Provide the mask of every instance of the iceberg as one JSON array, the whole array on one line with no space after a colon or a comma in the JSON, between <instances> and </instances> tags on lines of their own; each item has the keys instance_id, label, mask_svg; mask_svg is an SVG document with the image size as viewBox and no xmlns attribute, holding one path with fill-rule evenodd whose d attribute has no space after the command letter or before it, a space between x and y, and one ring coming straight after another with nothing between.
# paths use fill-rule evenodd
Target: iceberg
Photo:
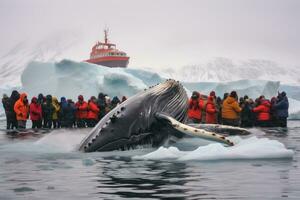
<instances>
[{"instance_id":1,"label":"iceberg","mask_svg":"<svg viewBox=\"0 0 300 200\"><path fill-rule=\"evenodd\" d=\"M161 76L161 73L143 69L125 68L110 68L83 62L78 62L65 59L58 62L37 62L39 61L30 62L25 68L21 76L21 87L0 88L0 96L4 93L10 94L13 89L29 93L29 97L37 96L39 93L43 93L44 95L51 94L59 98L63 96L76 100L79 94L83 95L87 100L90 96L96 96L101 92L108 94L110 96L125 96L129 97L138 92L148 87L161 82L168 78L165 74ZM224 93L232 90L236 90L240 96L247 95L253 99L263 94L268 98L276 96L278 91L285 90L289 96L290 102L290 119L300 119L300 101L299 86L281 85L279 81L257 80L243 79L243 80L220 82L182 82L187 91L188 95L194 90L199 91L203 94L209 94L210 91L214 90L218 96L222 97ZM1 105L0 112L0 117L4 115L3 109Z\"/></svg>"}]
</instances>

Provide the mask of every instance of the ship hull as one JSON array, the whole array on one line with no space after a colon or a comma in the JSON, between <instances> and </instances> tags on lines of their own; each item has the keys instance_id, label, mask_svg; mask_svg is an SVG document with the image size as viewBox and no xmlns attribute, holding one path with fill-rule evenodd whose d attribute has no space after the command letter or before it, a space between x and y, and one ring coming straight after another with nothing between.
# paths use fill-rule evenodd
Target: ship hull
<instances>
[{"instance_id":1,"label":"ship hull","mask_svg":"<svg viewBox=\"0 0 300 200\"><path fill-rule=\"evenodd\" d=\"M125 68L127 67L129 62L129 58L127 57L128 58L123 59L125 58L119 59L90 59L85 61L91 63L104 66L113 68L118 67Z\"/></svg>"}]
</instances>

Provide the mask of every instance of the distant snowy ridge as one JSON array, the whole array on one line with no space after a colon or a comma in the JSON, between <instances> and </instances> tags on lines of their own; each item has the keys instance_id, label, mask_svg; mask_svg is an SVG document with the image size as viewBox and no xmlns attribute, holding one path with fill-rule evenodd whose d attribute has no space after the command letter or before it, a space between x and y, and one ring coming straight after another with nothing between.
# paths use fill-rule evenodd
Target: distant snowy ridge
<instances>
[{"instance_id":1,"label":"distant snowy ridge","mask_svg":"<svg viewBox=\"0 0 300 200\"><path fill-rule=\"evenodd\" d=\"M284 84L296 85L300 85L300 69L295 67L291 68L290 66L283 66L275 62L267 60L253 59L240 61L232 60L233 59L219 57L208 61L201 64L184 66L180 68L171 68L163 69L162 72L163 76L187 82L201 82L205 81L212 82L222 82L235 81L244 79L253 80L270 80L279 81Z\"/></svg>"},{"instance_id":2,"label":"distant snowy ridge","mask_svg":"<svg viewBox=\"0 0 300 200\"><path fill-rule=\"evenodd\" d=\"M28 40L21 42L16 45L5 54L0 57L0 77L1 83L0 88L7 88L19 86L22 84L20 78L23 71L30 62L35 61L47 62L54 61L59 61L65 58L72 58L70 51L77 48L74 47L79 43L78 40L79 40L78 35L74 34L68 34L67 33L68 37L59 34L55 35L52 35L42 40Z\"/></svg>"}]
</instances>

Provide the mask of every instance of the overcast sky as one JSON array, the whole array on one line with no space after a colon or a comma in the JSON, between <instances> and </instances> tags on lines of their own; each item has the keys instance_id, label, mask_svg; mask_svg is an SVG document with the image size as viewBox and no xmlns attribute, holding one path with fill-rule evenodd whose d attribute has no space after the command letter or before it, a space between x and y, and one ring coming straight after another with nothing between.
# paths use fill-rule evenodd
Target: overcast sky
<instances>
[{"instance_id":1,"label":"overcast sky","mask_svg":"<svg viewBox=\"0 0 300 200\"><path fill-rule=\"evenodd\" d=\"M0 25L1 29L0 46L0 54L4 54L17 43L30 38L42 39L52 33L77 32L84 37L84 42L88 48L98 39L103 39L102 30L106 25L111 29L110 39L117 44L119 49L126 51L131 57L131 66L180 66L188 64L196 64L202 60L213 57L227 57L237 59L259 58L273 60L294 65L300 65L300 0L150 0L146 1L140 0L81 0L0 0ZM77 59L87 57L90 49L82 49L87 54Z\"/></svg>"}]
</instances>

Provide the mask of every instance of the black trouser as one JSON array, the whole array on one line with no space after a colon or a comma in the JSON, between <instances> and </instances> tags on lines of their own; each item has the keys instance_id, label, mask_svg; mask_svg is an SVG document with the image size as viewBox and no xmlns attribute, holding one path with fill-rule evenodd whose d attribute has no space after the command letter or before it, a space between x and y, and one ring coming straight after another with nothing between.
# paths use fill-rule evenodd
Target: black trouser
<instances>
[{"instance_id":1,"label":"black trouser","mask_svg":"<svg viewBox=\"0 0 300 200\"><path fill-rule=\"evenodd\" d=\"M254 122L249 120L242 120L241 123L241 127L245 127L243 128L249 127L253 127Z\"/></svg>"},{"instance_id":2,"label":"black trouser","mask_svg":"<svg viewBox=\"0 0 300 200\"><path fill-rule=\"evenodd\" d=\"M80 128L85 128L86 126L85 119L77 119L77 127Z\"/></svg>"},{"instance_id":3,"label":"black trouser","mask_svg":"<svg viewBox=\"0 0 300 200\"><path fill-rule=\"evenodd\" d=\"M60 123L58 119L54 119L56 120L52 120L53 126L53 128L60 128Z\"/></svg>"},{"instance_id":4,"label":"black trouser","mask_svg":"<svg viewBox=\"0 0 300 200\"><path fill-rule=\"evenodd\" d=\"M95 119L88 119L88 124L87 122L88 127L93 127L97 124L97 120Z\"/></svg>"},{"instance_id":5,"label":"black trouser","mask_svg":"<svg viewBox=\"0 0 300 200\"><path fill-rule=\"evenodd\" d=\"M18 123L18 129L26 129L26 120L19 120L17 121Z\"/></svg>"},{"instance_id":6,"label":"black trouser","mask_svg":"<svg viewBox=\"0 0 300 200\"><path fill-rule=\"evenodd\" d=\"M44 126L42 127L46 128L50 128L49 129L52 127L52 120L50 119L44 119Z\"/></svg>"},{"instance_id":7,"label":"black trouser","mask_svg":"<svg viewBox=\"0 0 300 200\"><path fill-rule=\"evenodd\" d=\"M18 123L15 117L15 116L8 114L7 116L6 114L7 125L7 129L15 129L13 128L17 129L18 127Z\"/></svg>"},{"instance_id":8,"label":"black trouser","mask_svg":"<svg viewBox=\"0 0 300 200\"><path fill-rule=\"evenodd\" d=\"M6 127L7 130L12 129L13 129L13 120L6 116L7 122L7 127L6 125L7 129Z\"/></svg>"},{"instance_id":9,"label":"black trouser","mask_svg":"<svg viewBox=\"0 0 300 200\"><path fill-rule=\"evenodd\" d=\"M38 128L38 129L42 128L42 120L32 120L32 129Z\"/></svg>"},{"instance_id":10,"label":"black trouser","mask_svg":"<svg viewBox=\"0 0 300 200\"><path fill-rule=\"evenodd\" d=\"M266 120L266 121L261 120L257 120L256 122L256 126L261 127L270 127L270 121Z\"/></svg>"},{"instance_id":11,"label":"black trouser","mask_svg":"<svg viewBox=\"0 0 300 200\"><path fill-rule=\"evenodd\" d=\"M287 118L285 117L279 117L277 120L277 125L280 127L287 127Z\"/></svg>"},{"instance_id":12,"label":"black trouser","mask_svg":"<svg viewBox=\"0 0 300 200\"><path fill-rule=\"evenodd\" d=\"M235 126L239 126L239 119L228 119L222 118L222 124L224 125Z\"/></svg>"}]
</instances>

